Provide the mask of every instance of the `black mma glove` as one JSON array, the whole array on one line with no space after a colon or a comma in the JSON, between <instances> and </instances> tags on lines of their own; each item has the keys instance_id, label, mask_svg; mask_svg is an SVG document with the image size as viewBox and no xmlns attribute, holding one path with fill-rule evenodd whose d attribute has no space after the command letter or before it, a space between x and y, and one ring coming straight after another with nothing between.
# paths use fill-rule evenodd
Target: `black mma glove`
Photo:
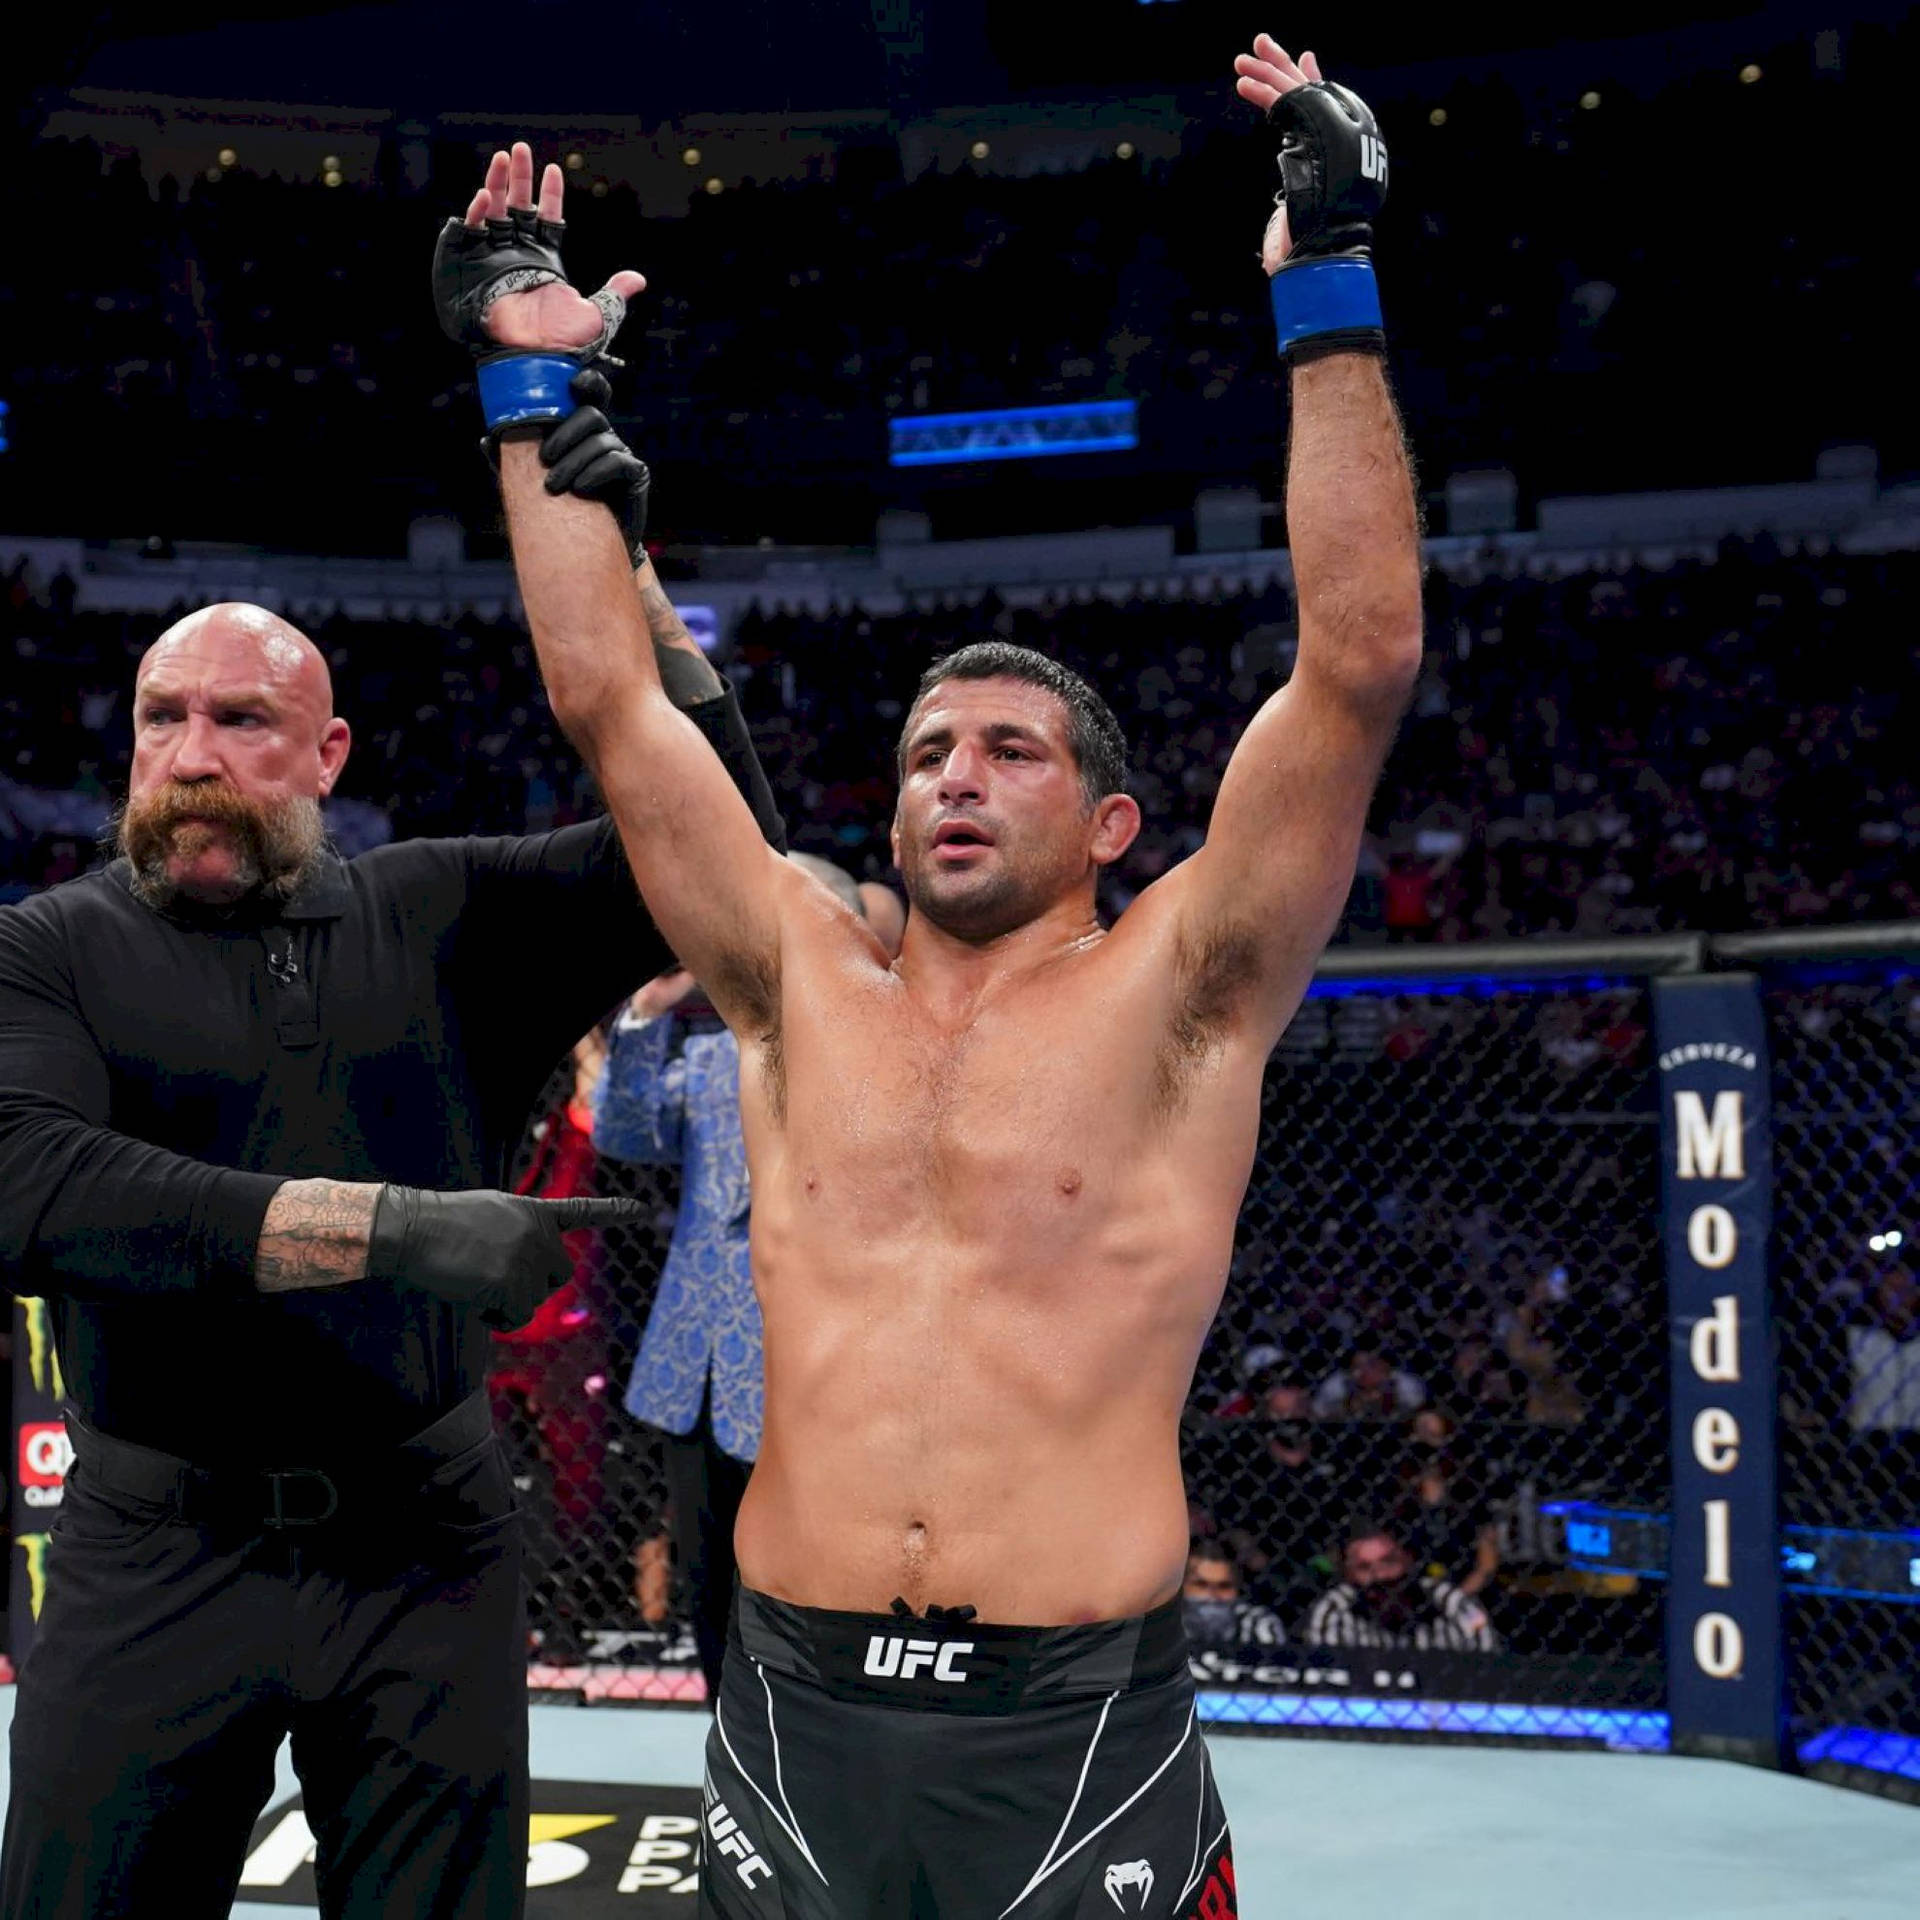
<instances>
[{"instance_id":1,"label":"black mma glove","mask_svg":"<svg viewBox=\"0 0 1920 1920\"><path fill-rule=\"evenodd\" d=\"M388 1184L377 1195L368 1244L368 1277L415 1288L474 1311L488 1325L504 1331L526 1325L544 1300L572 1276L573 1262L562 1241L563 1231L635 1221L647 1211L637 1201L585 1198L542 1200L491 1190L440 1192Z\"/></svg>"},{"instance_id":2,"label":"black mma glove","mask_svg":"<svg viewBox=\"0 0 1920 1920\"><path fill-rule=\"evenodd\" d=\"M546 433L538 450L541 461L548 471L543 485L551 495L570 493L606 504L622 524L635 565L643 558L650 471L613 429L604 410L611 403L611 384L597 368L584 368L568 384L577 408Z\"/></svg>"},{"instance_id":3,"label":"black mma glove","mask_svg":"<svg viewBox=\"0 0 1920 1920\"><path fill-rule=\"evenodd\" d=\"M1388 174L1387 152L1371 110L1349 89L1322 80L1284 92L1270 110L1270 121L1282 132L1278 162L1291 246L1287 259L1271 277L1271 296L1281 349L1291 362L1335 350L1384 353L1385 341L1371 258L1372 224L1385 199Z\"/></svg>"},{"instance_id":4,"label":"black mma glove","mask_svg":"<svg viewBox=\"0 0 1920 1920\"><path fill-rule=\"evenodd\" d=\"M568 384L581 368L602 358L625 316L626 300L609 286L589 297L602 313L602 332L584 347L570 350L502 348L486 329L487 312L500 297L555 282L569 284L559 255L565 222L543 220L533 208L521 208L472 228L456 217L447 219L436 242L432 278L435 309L443 332L476 355L479 391L490 437L518 424L540 429L574 411Z\"/></svg>"}]
</instances>

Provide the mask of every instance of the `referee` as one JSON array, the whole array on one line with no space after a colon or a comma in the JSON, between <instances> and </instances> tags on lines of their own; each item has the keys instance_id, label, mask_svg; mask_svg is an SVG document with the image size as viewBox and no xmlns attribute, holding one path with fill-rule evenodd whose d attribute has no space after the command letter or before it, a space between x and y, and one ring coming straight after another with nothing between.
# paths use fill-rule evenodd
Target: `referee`
<instances>
[{"instance_id":1,"label":"referee","mask_svg":"<svg viewBox=\"0 0 1920 1920\"><path fill-rule=\"evenodd\" d=\"M409 841L344 862L326 847L319 810L350 750L321 655L301 633L263 609L226 603L193 613L156 640L137 670L131 783L112 865L0 912L0 1282L51 1302L76 1460L53 1532L47 1600L18 1693L0 1894L3 1916L225 1916L287 1734L315 1835L321 1910L332 1916L512 1916L522 1912L528 1832L524 1631L516 1505L482 1391L490 1328L520 1324L570 1270L560 1230L619 1218L624 1202L530 1201L502 1193L510 1154L543 1080L575 1036L669 961L604 819L535 837ZM643 566L639 587L671 693L719 750L771 840L781 831L738 710ZM501 982L542 981L503 1023Z\"/></svg>"}]
</instances>

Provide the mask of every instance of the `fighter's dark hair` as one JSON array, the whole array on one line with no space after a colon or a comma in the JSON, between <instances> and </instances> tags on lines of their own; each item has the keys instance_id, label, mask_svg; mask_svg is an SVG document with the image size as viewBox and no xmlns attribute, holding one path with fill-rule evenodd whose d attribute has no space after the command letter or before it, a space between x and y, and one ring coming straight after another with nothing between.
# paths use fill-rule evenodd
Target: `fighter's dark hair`
<instances>
[{"instance_id":1,"label":"fighter's dark hair","mask_svg":"<svg viewBox=\"0 0 1920 1920\"><path fill-rule=\"evenodd\" d=\"M1107 796L1125 791L1129 752L1123 730L1108 704L1081 675L1049 656L1007 641L993 640L971 643L933 661L919 681L907 721L936 686L950 679L1010 678L1040 687L1054 694L1067 709L1069 744L1075 758L1089 809ZM904 778L907 732L904 726L896 751L897 769Z\"/></svg>"}]
</instances>

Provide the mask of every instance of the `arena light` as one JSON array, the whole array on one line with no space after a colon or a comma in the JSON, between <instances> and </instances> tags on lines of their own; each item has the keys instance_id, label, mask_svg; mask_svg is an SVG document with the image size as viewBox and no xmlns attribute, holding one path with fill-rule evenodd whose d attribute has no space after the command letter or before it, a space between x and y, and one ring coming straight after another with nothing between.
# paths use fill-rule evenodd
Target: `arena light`
<instances>
[{"instance_id":1,"label":"arena light","mask_svg":"<svg viewBox=\"0 0 1920 1920\"><path fill-rule=\"evenodd\" d=\"M1601 97L1597 90L1587 90L1579 97L1579 105L1584 110L1596 110L1601 104Z\"/></svg>"},{"instance_id":2,"label":"arena light","mask_svg":"<svg viewBox=\"0 0 1920 1920\"><path fill-rule=\"evenodd\" d=\"M1587 1739L1614 1751L1666 1752L1671 1745L1671 1723L1667 1713L1648 1710L1550 1705L1205 1690L1198 1693L1198 1718L1211 1724L1311 1728L1373 1732L1495 1736L1500 1738Z\"/></svg>"},{"instance_id":3,"label":"arena light","mask_svg":"<svg viewBox=\"0 0 1920 1920\"><path fill-rule=\"evenodd\" d=\"M338 155L329 154L323 157L321 164L322 172L341 171L342 164Z\"/></svg>"},{"instance_id":4,"label":"arena light","mask_svg":"<svg viewBox=\"0 0 1920 1920\"><path fill-rule=\"evenodd\" d=\"M1436 106L1430 112L1428 117L1430 126L1437 128L1446 126L1448 118L1448 113L1444 107Z\"/></svg>"},{"instance_id":5,"label":"arena light","mask_svg":"<svg viewBox=\"0 0 1920 1920\"><path fill-rule=\"evenodd\" d=\"M1888 1230L1884 1237L1888 1248L1898 1248L1903 1245L1904 1235L1902 1231L1898 1229Z\"/></svg>"},{"instance_id":6,"label":"arena light","mask_svg":"<svg viewBox=\"0 0 1920 1920\"><path fill-rule=\"evenodd\" d=\"M1799 1758L1803 1764L1829 1763L1863 1768L1920 1781L1920 1739L1870 1728L1845 1726L1824 1729L1800 1745Z\"/></svg>"},{"instance_id":7,"label":"arena light","mask_svg":"<svg viewBox=\"0 0 1920 1920\"><path fill-rule=\"evenodd\" d=\"M344 174L335 167L324 172L322 176L322 184L328 188L338 188L343 184Z\"/></svg>"},{"instance_id":8,"label":"arena light","mask_svg":"<svg viewBox=\"0 0 1920 1920\"><path fill-rule=\"evenodd\" d=\"M577 172L583 169L585 165L585 154L579 150L570 150L565 156L564 164L567 171Z\"/></svg>"},{"instance_id":9,"label":"arena light","mask_svg":"<svg viewBox=\"0 0 1920 1920\"><path fill-rule=\"evenodd\" d=\"M710 196L718 195L724 191L724 181L717 176L709 176L704 183L704 191Z\"/></svg>"},{"instance_id":10,"label":"arena light","mask_svg":"<svg viewBox=\"0 0 1920 1920\"><path fill-rule=\"evenodd\" d=\"M977 161L983 160L989 157L991 150L989 143L983 139L974 141L969 149L971 158Z\"/></svg>"},{"instance_id":11,"label":"arena light","mask_svg":"<svg viewBox=\"0 0 1920 1920\"><path fill-rule=\"evenodd\" d=\"M690 144L682 151L681 158L682 164L689 168L698 168L702 161L702 153L700 148Z\"/></svg>"},{"instance_id":12,"label":"arena light","mask_svg":"<svg viewBox=\"0 0 1920 1920\"><path fill-rule=\"evenodd\" d=\"M1758 83L1764 77L1761 67L1755 63L1748 63L1740 69L1738 77L1742 84L1749 85Z\"/></svg>"},{"instance_id":13,"label":"arena light","mask_svg":"<svg viewBox=\"0 0 1920 1920\"><path fill-rule=\"evenodd\" d=\"M1115 149L1115 157L1123 161L1129 160L1134 157L1136 149L1130 140L1120 140Z\"/></svg>"},{"instance_id":14,"label":"arena light","mask_svg":"<svg viewBox=\"0 0 1920 1920\"><path fill-rule=\"evenodd\" d=\"M997 409L961 413L898 416L889 422L889 465L899 467L1031 458L1078 453L1127 450L1138 446L1137 407L1132 399Z\"/></svg>"},{"instance_id":15,"label":"arena light","mask_svg":"<svg viewBox=\"0 0 1920 1920\"><path fill-rule=\"evenodd\" d=\"M609 183L603 179L598 179L593 182L590 190L593 198L606 198L609 192Z\"/></svg>"},{"instance_id":16,"label":"arena light","mask_svg":"<svg viewBox=\"0 0 1920 1920\"><path fill-rule=\"evenodd\" d=\"M223 169L217 165L208 167L205 171L204 178L210 183L218 183L223 177Z\"/></svg>"},{"instance_id":17,"label":"arena light","mask_svg":"<svg viewBox=\"0 0 1920 1920\"><path fill-rule=\"evenodd\" d=\"M1888 1246L1887 1237L1878 1233L1870 1237L1868 1243L1870 1249L1876 1253L1886 1251Z\"/></svg>"},{"instance_id":18,"label":"arena light","mask_svg":"<svg viewBox=\"0 0 1920 1920\"><path fill-rule=\"evenodd\" d=\"M227 146L220 149L217 156L219 165L224 169L233 167L237 164L238 158L237 152L234 148Z\"/></svg>"}]
</instances>

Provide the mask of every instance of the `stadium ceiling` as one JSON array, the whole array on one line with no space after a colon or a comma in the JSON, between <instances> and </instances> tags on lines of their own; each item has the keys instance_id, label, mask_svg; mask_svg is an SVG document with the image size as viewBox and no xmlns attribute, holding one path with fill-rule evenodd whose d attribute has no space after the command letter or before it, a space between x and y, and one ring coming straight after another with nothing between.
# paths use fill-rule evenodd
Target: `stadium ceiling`
<instances>
[{"instance_id":1,"label":"stadium ceiling","mask_svg":"<svg viewBox=\"0 0 1920 1920\"><path fill-rule=\"evenodd\" d=\"M1174 91L1218 80L1264 10L1278 31L1303 34L1330 66L1358 75L1425 61L1471 61L1564 45L1577 63L1580 46L1716 23L1759 44L1832 26L1832 7L1803 0L1625 0L1579 14L1573 36L1554 10L1489 8L1356 10L1349 5L1250 8L1243 0L801 0L648 0L644 6L607 6L604 0L465 0L455 34L438 0L347 6L304 0L152 0L137 4L35 10L24 29L38 56L9 63L15 85L58 90L75 84L201 98L301 100L432 114L447 110L609 113L670 120L686 110L813 111L852 106L968 104L1032 92ZM1853 21L1900 11L1902 0L1858 0L1845 11Z\"/></svg>"}]
</instances>

